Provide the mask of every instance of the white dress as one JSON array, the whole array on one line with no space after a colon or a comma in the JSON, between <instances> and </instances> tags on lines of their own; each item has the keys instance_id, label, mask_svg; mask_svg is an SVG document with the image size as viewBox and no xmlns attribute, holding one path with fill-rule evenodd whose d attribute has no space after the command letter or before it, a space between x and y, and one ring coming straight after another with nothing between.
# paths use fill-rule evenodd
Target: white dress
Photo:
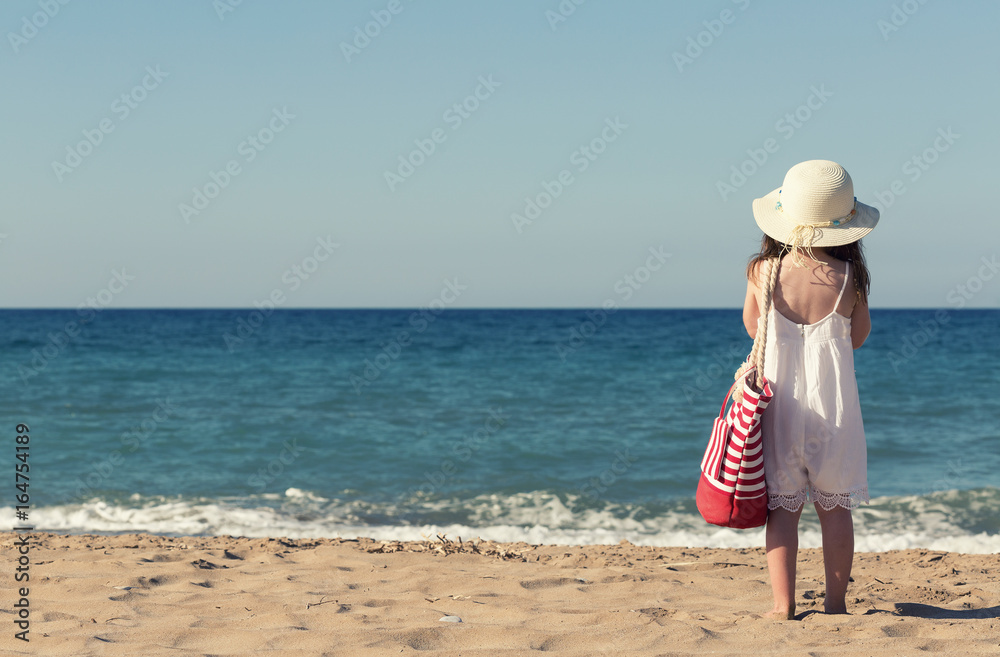
<instances>
[{"instance_id":1,"label":"white dress","mask_svg":"<svg viewBox=\"0 0 1000 657\"><path fill-rule=\"evenodd\" d=\"M850 274L848 261L843 286L831 313L814 324L796 324L771 307L769 314L764 373L773 388L774 396L762 417L763 443L769 509L782 508L795 512L809 499L828 511L837 506L852 509L869 500L867 481L867 449L855 375L850 318L836 313Z\"/></svg>"}]
</instances>

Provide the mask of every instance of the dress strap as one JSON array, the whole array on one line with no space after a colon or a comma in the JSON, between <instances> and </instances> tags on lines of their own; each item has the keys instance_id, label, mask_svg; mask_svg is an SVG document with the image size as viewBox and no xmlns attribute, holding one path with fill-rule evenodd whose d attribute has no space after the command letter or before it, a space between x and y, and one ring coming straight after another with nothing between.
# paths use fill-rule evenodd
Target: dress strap
<instances>
[{"instance_id":1,"label":"dress strap","mask_svg":"<svg viewBox=\"0 0 1000 657\"><path fill-rule=\"evenodd\" d=\"M850 269L850 261L845 261L845 275L843 284L834 307L833 311L835 312L839 306L846 288L849 279Z\"/></svg>"}]
</instances>

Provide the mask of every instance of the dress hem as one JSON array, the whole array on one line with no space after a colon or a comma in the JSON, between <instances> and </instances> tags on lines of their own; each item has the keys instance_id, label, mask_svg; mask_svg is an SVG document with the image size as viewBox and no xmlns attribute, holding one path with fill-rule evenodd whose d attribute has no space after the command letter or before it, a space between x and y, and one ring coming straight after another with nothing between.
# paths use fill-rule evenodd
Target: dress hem
<instances>
[{"instance_id":1,"label":"dress hem","mask_svg":"<svg viewBox=\"0 0 1000 657\"><path fill-rule=\"evenodd\" d=\"M827 511L839 506L851 510L859 507L862 503L869 504L870 500L867 486L860 487L844 492L827 493L809 485L793 493L768 493L768 510L774 510L780 508L793 512L798 511L807 500L811 500Z\"/></svg>"}]
</instances>

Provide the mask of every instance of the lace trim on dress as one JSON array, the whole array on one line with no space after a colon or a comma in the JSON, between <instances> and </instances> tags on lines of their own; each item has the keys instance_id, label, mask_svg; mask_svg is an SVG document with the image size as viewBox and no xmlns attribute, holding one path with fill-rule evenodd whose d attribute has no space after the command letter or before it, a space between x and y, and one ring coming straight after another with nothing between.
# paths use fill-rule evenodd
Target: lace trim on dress
<instances>
[{"instance_id":1,"label":"lace trim on dress","mask_svg":"<svg viewBox=\"0 0 1000 657\"><path fill-rule=\"evenodd\" d=\"M867 485L844 493L829 493L813 488L805 487L793 493L785 494L768 493L768 510L774 510L780 508L794 512L799 510L808 499L819 504L823 509L828 511L838 506L850 509L856 509L863 502L867 504L870 500Z\"/></svg>"},{"instance_id":2,"label":"lace trim on dress","mask_svg":"<svg viewBox=\"0 0 1000 657\"><path fill-rule=\"evenodd\" d=\"M803 505L807 498L807 489L804 488L794 493L788 494L778 494L768 493L768 509L773 510L780 508L793 512L797 511Z\"/></svg>"},{"instance_id":3,"label":"lace trim on dress","mask_svg":"<svg viewBox=\"0 0 1000 657\"><path fill-rule=\"evenodd\" d=\"M830 510L837 506L843 507L849 509L855 509L863 502L867 504L870 500L867 485L844 493L827 493L813 488L811 492L812 499L816 502L825 510Z\"/></svg>"}]
</instances>

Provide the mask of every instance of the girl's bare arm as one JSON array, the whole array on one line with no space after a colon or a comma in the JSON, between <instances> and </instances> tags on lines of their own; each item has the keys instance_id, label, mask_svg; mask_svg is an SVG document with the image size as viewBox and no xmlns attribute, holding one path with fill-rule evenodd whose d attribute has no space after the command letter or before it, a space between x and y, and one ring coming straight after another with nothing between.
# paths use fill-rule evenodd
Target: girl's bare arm
<instances>
[{"instance_id":1,"label":"girl's bare arm","mask_svg":"<svg viewBox=\"0 0 1000 657\"><path fill-rule=\"evenodd\" d=\"M757 292L758 288L755 282L757 271L754 271L755 276L748 280L746 297L743 312L743 319L745 327L751 339L755 339L757 328L757 323L760 316L760 308L757 297ZM759 266L755 269L759 270Z\"/></svg>"},{"instance_id":2,"label":"girl's bare arm","mask_svg":"<svg viewBox=\"0 0 1000 657\"><path fill-rule=\"evenodd\" d=\"M869 308L867 302L859 300L855 303L851 316L851 336L853 348L857 349L864 343L870 332L871 326Z\"/></svg>"}]
</instances>

